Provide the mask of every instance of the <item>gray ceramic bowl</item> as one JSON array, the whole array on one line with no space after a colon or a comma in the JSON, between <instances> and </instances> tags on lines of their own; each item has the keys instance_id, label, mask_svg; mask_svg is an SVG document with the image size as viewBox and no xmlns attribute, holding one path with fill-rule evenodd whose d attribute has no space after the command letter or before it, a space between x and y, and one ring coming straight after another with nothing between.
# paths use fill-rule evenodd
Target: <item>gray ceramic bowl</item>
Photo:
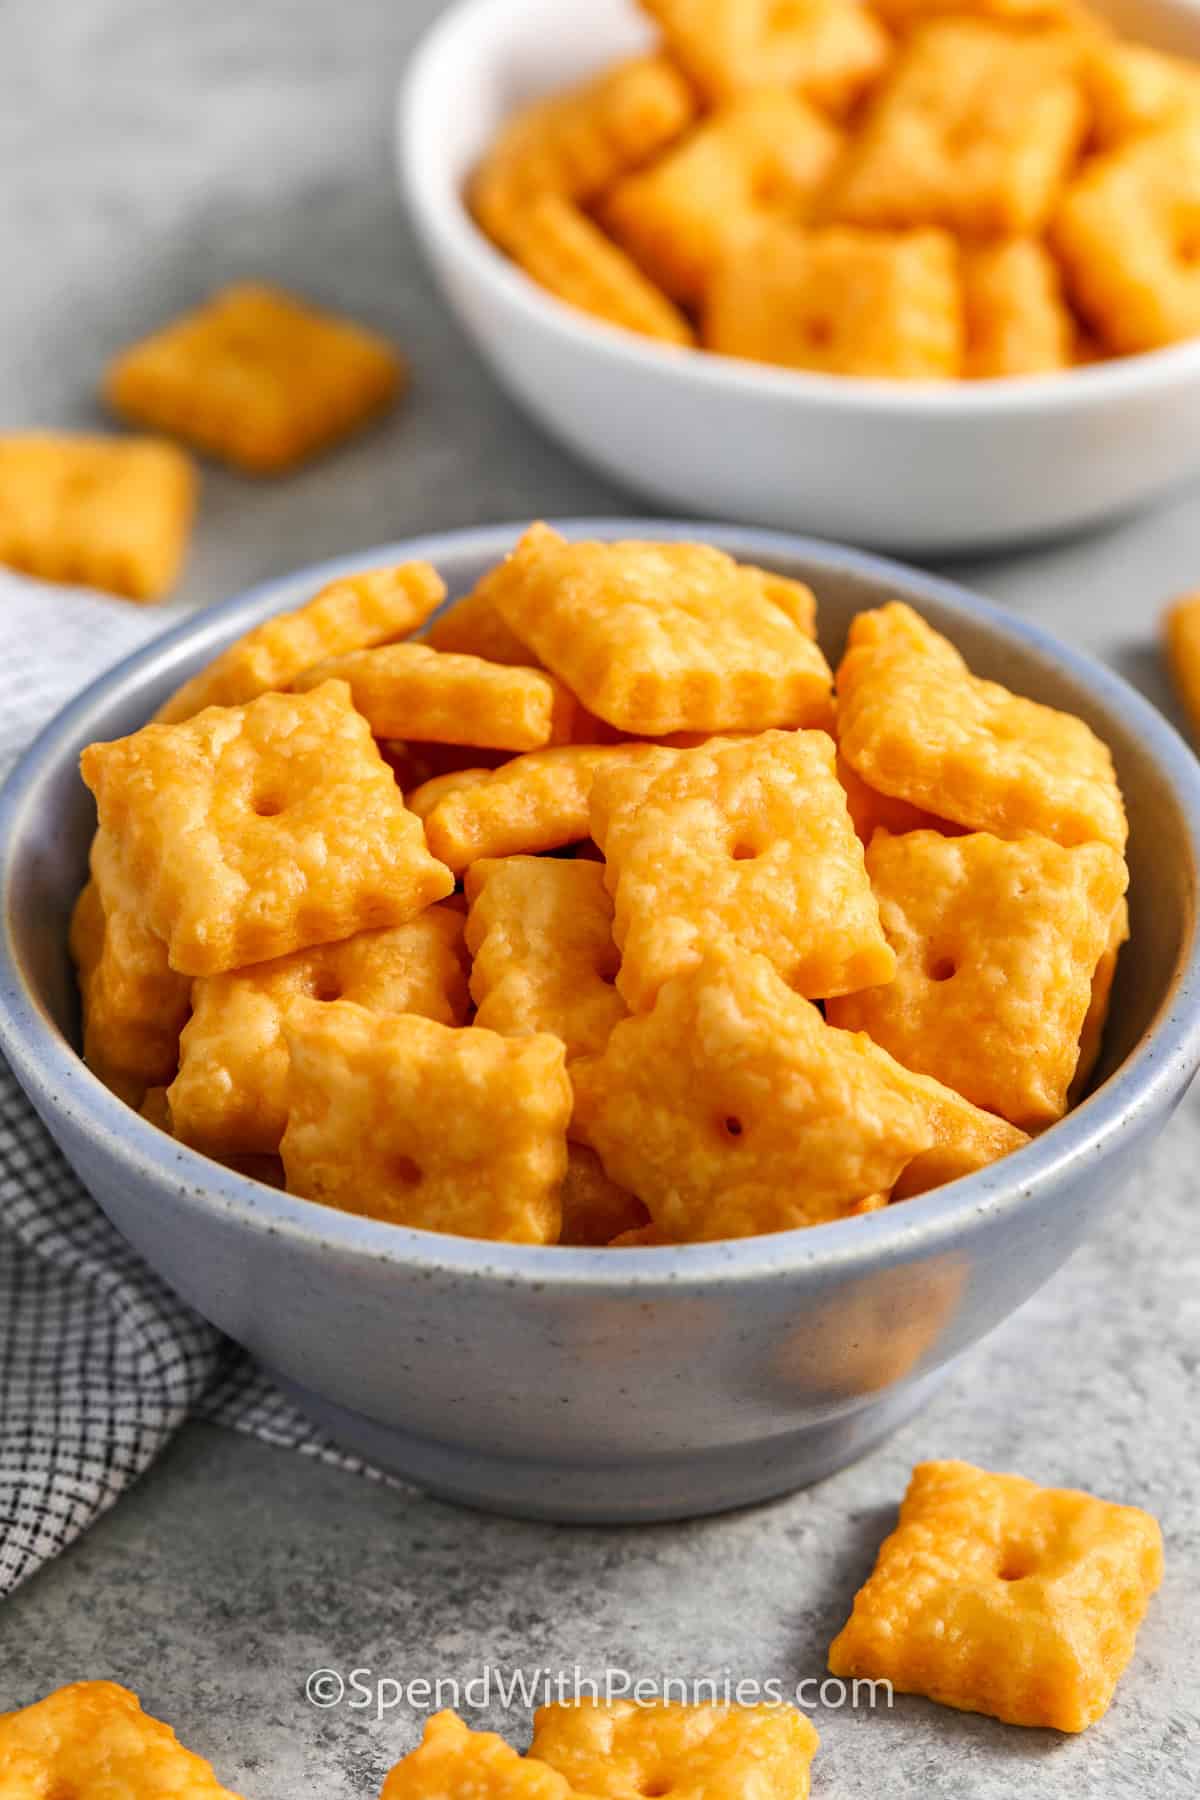
<instances>
[{"instance_id":1,"label":"gray ceramic bowl","mask_svg":"<svg viewBox=\"0 0 1200 1800\"><path fill-rule=\"evenodd\" d=\"M301 600L336 573L411 555L432 559L458 594L511 545L513 528L472 531L383 547L271 583L178 628L95 683L45 730L0 796L0 1044L53 1136L114 1223L179 1293L259 1358L340 1442L440 1494L501 1510L556 1519L625 1521L691 1515L754 1501L816 1479L862 1454L920 1406L945 1367L1029 1296L1062 1263L1135 1167L1184 1091L1200 1059L1195 919L1200 851L1200 766L1162 718L1120 679L1023 622L934 578L823 544L761 532L640 520L567 524L571 535L697 536L811 582L819 594L824 647L835 657L852 612L899 593L954 639L977 670L1086 718L1112 746L1131 811L1132 943L1123 956L1099 1084L1084 1105L1020 1153L966 1180L877 1214L816 1229L681 1249L616 1252L498 1246L348 1217L240 1178L174 1143L118 1103L77 1058L73 985L65 947L68 910L81 883L94 813L75 766L83 745L137 728L167 693L240 631Z\"/></svg>"}]
</instances>

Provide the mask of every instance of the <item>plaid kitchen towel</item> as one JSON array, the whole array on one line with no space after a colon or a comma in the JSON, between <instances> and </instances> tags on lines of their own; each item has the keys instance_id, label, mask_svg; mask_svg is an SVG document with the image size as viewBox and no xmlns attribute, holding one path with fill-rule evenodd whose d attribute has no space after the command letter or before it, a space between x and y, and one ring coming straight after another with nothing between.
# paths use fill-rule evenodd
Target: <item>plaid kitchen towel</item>
<instances>
[{"instance_id":1,"label":"plaid kitchen towel","mask_svg":"<svg viewBox=\"0 0 1200 1800\"><path fill-rule=\"evenodd\" d=\"M354 1470L375 1474L319 1436L245 1356L170 1292L121 1238L69 1169L0 1058L0 1596L5 1595L83 1532L150 1464L185 1418L201 1417ZM161 615L87 591L46 586L0 571L0 778L57 709L88 680L164 628Z\"/></svg>"}]
</instances>

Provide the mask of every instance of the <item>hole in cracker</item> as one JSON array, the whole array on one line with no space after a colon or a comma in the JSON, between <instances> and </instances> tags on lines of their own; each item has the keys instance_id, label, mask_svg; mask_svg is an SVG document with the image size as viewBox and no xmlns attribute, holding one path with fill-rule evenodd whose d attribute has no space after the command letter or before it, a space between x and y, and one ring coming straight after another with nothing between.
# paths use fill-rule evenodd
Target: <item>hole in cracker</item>
<instances>
[{"instance_id":1,"label":"hole in cracker","mask_svg":"<svg viewBox=\"0 0 1200 1800\"><path fill-rule=\"evenodd\" d=\"M827 349L832 345L834 338L834 324L829 319L818 317L808 321L805 326L805 335L811 348L818 350Z\"/></svg>"},{"instance_id":2,"label":"hole in cracker","mask_svg":"<svg viewBox=\"0 0 1200 1800\"><path fill-rule=\"evenodd\" d=\"M732 1142L738 1142L743 1138L745 1129L743 1121L735 1115L725 1115L720 1121L720 1132L726 1140Z\"/></svg>"},{"instance_id":3,"label":"hole in cracker","mask_svg":"<svg viewBox=\"0 0 1200 1800\"><path fill-rule=\"evenodd\" d=\"M314 976L310 989L311 998L321 1002L332 1002L342 998L342 985L338 977L331 972L320 972Z\"/></svg>"},{"instance_id":4,"label":"hole in cracker","mask_svg":"<svg viewBox=\"0 0 1200 1800\"><path fill-rule=\"evenodd\" d=\"M746 839L738 839L732 846L731 855L734 860L751 860L756 858L760 853L759 847Z\"/></svg>"},{"instance_id":5,"label":"hole in cracker","mask_svg":"<svg viewBox=\"0 0 1200 1800\"><path fill-rule=\"evenodd\" d=\"M403 1187L414 1187L420 1184L422 1177L422 1170L415 1160L405 1154L397 1154L389 1159L388 1170L391 1179L395 1185Z\"/></svg>"},{"instance_id":6,"label":"hole in cracker","mask_svg":"<svg viewBox=\"0 0 1200 1800\"><path fill-rule=\"evenodd\" d=\"M640 1786L638 1791L649 1800L659 1800L672 1790L673 1784L669 1778L664 1776L653 1776L647 1778Z\"/></svg>"},{"instance_id":7,"label":"hole in cracker","mask_svg":"<svg viewBox=\"0 0 1200 1800\"><path fill-rule=\"evenodd\" d=\"M256 816L263 818L273 817L282 813L285 807L285 802L278 794L272 791L269 791L255 795L252 802L252 809Z\"/></svg>"},{"instance_id":8,"label":"hole in cracker","mask_svg":"<svg viewBox=\"0 0 1200 1800\"><path fill-rule=\"evenodd\" d=\"M954 958L950 956L936 957L931 963L928 972L930 980L941 983L950 979L957 973L957 964Z\"/></svg>"},{"instance_id":9,"label":"hole in cracker","mask_svg":"<svg viewBox=\"0 0 1200 1800\"><path fill-rule=\"evenodd\" d=\"M998 1579L1004 1582L1016 1582L1026 1578L1035 1572L1038 1560L1028 1546L1017 1544L1009 1544L1002 1549L997 1575Z\"/></svg>"}]
</instances>

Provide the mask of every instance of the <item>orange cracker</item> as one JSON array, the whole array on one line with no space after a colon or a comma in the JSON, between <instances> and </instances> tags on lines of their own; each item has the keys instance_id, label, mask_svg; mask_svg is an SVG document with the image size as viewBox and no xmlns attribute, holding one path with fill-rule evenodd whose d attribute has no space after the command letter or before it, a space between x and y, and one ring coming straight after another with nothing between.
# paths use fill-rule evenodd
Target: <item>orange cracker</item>
<instances>
[{"instance_id":1,"label":"orange cracker","mask_svg":"<svg viewBox=\"0 0 1200 1800\"><path fill-rule=\"evenodd\" d=\"M856 1597L851 1617L830 1648L829 1666L834 1675L889 1681L899 1692L914 1692L958 1709L985 1713L1010 1723L1078 1733L1103 1716L1133 1651L1138 1627L1163 1573L1162 1537L1155 1519L1139 1508L1108 1503L1074 1490L1043 1488L1019 1476L991 1474L960 1461L921 1463L913 1473L895 1531L883 1542L873 1573Z\"/></svg>"},{"instance_id":2,"label":"orange cracker","mask_svg":"<svg viewBox=\"0 0 1200 1800\"><path fill-rule=\"evenodd\" d=\"M681 1800L808 1800L812 1761L821 1741L811 1721L794 1707L780 1704L697 1704L581 1699L542 1706L536 1710L530 1756L550 1765L568 1780L572 1792L623 1800L652 1793L668 1793Z\"/></svg>"},{"instance_id":3,"label":"orange cracker","mask_svg":"<svg viewBox=\"0 0 1200 1800\"><path fill-rule=\"evenodd\" d=\"M883 828L895 834L921 829L954 830L924 810L909 803L874 791L860 778L839 753L836 762L837 777L844 790L848 812L856 832L863 843L868 845L875 830Z\"/></svg>"},{"instance_id":4,"label":"orange cracker","mask_svg":"<svg viewBox=\"0 0 1200 1800\"><path fill-rule=\"evenodd\" d=\"M467 193L472 209L484 230L505 246L514 227L518 228L530 203L548 193L587 204L622 175L660 152L686 127L695 113L695 101L685 77L664 57L653 55L626 60L571 90L536 101L507 120L473 176Z\"/></svg>"},{"instance_id":5,"label":"orange cracker","mask_svg":"<svg viewBox=\"0 0 1200 1800\"><path fill-rule=\"evenodd\" d=\"M1168 669L1175 691L1183 705L1189 723L1196 734L1200 736L1200 591L1183 595L1170 606L1162 621L1163 643Z\"/></svg>"},{"instance_id":6,"label":"orange cracker","mask_svg":"<svg viewBox=\"0 0 1200 1800\"><path fill-rule=\"evenodd\" d=\"M180 1033L188 1017L191 982L169 968L166 945L147 927L137 886L130 882L110 832L97 832L91 851L91 877L77 901L71 923L70 948L77 967L82 1001L84 1059L96 1076L130 1105L139 1106L147 1088L170 1082L178 1064Z\"/></svg>"},{"instance_id":7,"label":"orange cracker","mask_svg":"<svg viewBox=\"0 0 1200 1800\"><path fill-rule=\"evenodd\" d=\"M1200 239L1200 118L1188 125L1136 138L1107 154L1090 160L1067 192L1053 224L1053 242L1064 267L1068 288L1080 312L1107 348L1123 354L1149 350L1200 334L1200 265L1194 250Z\"/></svg>"},{"instance_id":8,"label":"orange cracker","mask_svg":"<svg viewBox=\"0 0 1200 1800\"><path fill-rule=\"evenodd\" d=\"M829 172L840 147L840 134L802 97L786 88L740 94L714 112L662 158L619 183L603 201L601 222L658 285L680 302L698 305L728 240L746 227L776 215L799 220Z\"/></svg>"},{"instance_id":9,"label":"orange cracker","mask_svg":"<svg viewBox=\"0 0 1200 1800\"><path fill-rule=\"evenodd\" d=\"M0 435L0 562L44 580L98 587L137 601L156 601L173 587L188 543L195 503L196 479L191 460L173 445L151 440L60 434Z\"/></svg>"},{"instance_id":10,"label":"orange cracker","mask_svg":"<svg viewBox=\"0 0 1200 1800\"><path fill-rule=\"evenodd\" d=\"M593 714L621 730L654 737L681 730L721 731L824 723L832 677L800 614L799 584L769 582L760 570L738 564L722 552L697 543L567 542L546 525L532 526L497 573L491 593L504 618Z\"/></svg>"},{"instance_id":11,"label":"orange cracker","mask_svg":"<svg viewBox=\"0 0 1200 1800\"><path fill-rule=\"evenodd\" d=\"M962 261L966 335L965 375L979 379L1051 372L1071 366L1075 352L1076 327L1064 301L1057 265L1041 242L1028 238L1016 238L991 244L967 246Z\"/></svg>"},{"instance_id":12,"label":"orange cracker","mask_svg":"<svg viewBox=\"0 0 1200 1800\"><path fill-rule=\"evenodd\" d=\"M828 200L829 217L868 227L942 226L972 238L1037 232L1046 225L1084 137L1088 117L1075 66L1075 40L1065 33L1021 34L985 20L951 18L921 25L899 54L839 172Z\"/></svg>"},{"instance_id":13,"label":"orange cracker","mask_svg":"<svg viewBox=\"0 0 1200 1800\"><path fill-rule=\"evenodd\" d=\"M509 1038L477 1027L455 1028L413 1014L377 1015L349 1001L320 1002L296 1001L283 1020L290 1059L288 1123L280 1146L290 1191L343 1210L425 1229L509 1242L553 1243L561 1226L559 1191L567 1166L566 1131L573 1101L561 1041L545 1034Z\"/></svg>"},{"instance_id":14,"label":"orange cracker","mask_svg":"<svg viewBox=\"0 0 1200 1800\"><path fill-rule=\"evenodd\" d=\"M81 1681L60 1688L33 1705L0 1714L0 1793L8 1800L172 1800L238 1800L237 1796L220 1784L209 1762L181 1745L171 1727L143 1712L136 1694L108 1681Z\"/></svg>"},{"instance_id":15,"label":"orange cracker","mask_svg":"<svg viewBox=\"0 0 1200 1800\"><path fill-rule=\"evenodd\" d=\"M871 11L851 0L802 0L781 7L775 0L640 0L644 8L658 23L672 53L709 101L719 101L741 91L766 87L794 87L820 106L835 112L847 110L880 75L889 57L890 40Z\"/></svg>"},{"instance_id":16,"label":"orange cracker","mask_svg":"<svg viewBox=\"0 0 1200 1800\"><path fill-rule=\"evenodd\" d=\"M463 918L445 905L434 905L405 924L360 934L237 971L198 979L193 985L192 1014L181 1040L179 1070L167 1094L174 1134L194 1148L223 1157L277 1152L287 1119L288 1059L283 1027L288 1008L298 999L349 1000L376 1013L414 1013L451 1025L465 1024L469 1002L463 954Z\"/></svg>"},{"instance_id":17,"label":"orange cracker","mask_svg":"<svg viewBox=\"0 0 1200 1800\"><path fill-rule=\"evenodd\" d=\"M477 1009L475 1024L507 1035L548 1032L563 1040L568 1059L601 1050L626 1009L614 986L619 957L612 935L612 909L601 864L531 856L478 860L466 871L465 890L470 906L465 939L474 959L469 983Z\"/></svg>"},{"instance_id":18,"label":"orange cracker","mask_svg":"<svg viewBox=\"0 0 1200 1800\"><path fill-rule=\"evenodd\" d=\"M653 754L652 746L572 746L517 756L494 771L469 770L427 783L408 797L413 810L423 817L432 854L458 874L480 858L544 852L584 840L589 833L589 796L595 773L604 767Z\"/></svg>"},{"instance_id":19,"label":"orange cracker","mask_svg":"<svg viewBox=\"0 0 1200 1800\"><path fill-rule=\"evenodd\" d=\"M904 1070L866 1037L836 1030L824 1022L817 1008L788 988L766 957L743 954L703 963L660 987L652 1010L617 1024L602 1055L575 1065L576 1125L581 1139L597 1151L610 1178L642 1199L655 1223L669 1239L717 1239L812 1225L849 1216L866 1197L889 1191L908 1162L935 1142L927 1107Z\"/></svg>"},{"instance_id":20,"label":"orange cracker","mask_svg":"<svg viewBox=\"0 0 1200 1800\"><path fill-rule=\"evenodd\" d=\"M645 1229L649 1215L642 1203L607 1177L596 1154L583 1145L571 1143L568 1149L568 1164L561 1191L562 1223L559 1241L563 1245L594 1247L609 1245L618 1237Z\"/></svg>"},{"instance_id":21,"label":"orange cracker","mask_svg":"<svg viewBox=\"0 0 1200 1800\"><path fill-rule=\"evenodd\" d=\"M956 650L904 603L893 602L855 618L837 678L838 744L847 763L876 791L907 801L971 829L1010 835L1036 831L1066 846L1095 839L1123 850L1128 829L1110 752L1082 720L1014 694L998 684L973 676Z\"/></svg>"},{"instance_id":22,"label":"orange cracker","mask_svg":"<svg viewBox=\"0 0 1200 1800\"><path fill-rule=\"evenodd\" d=\"M266 285L249 283L227 287L203 305L116 356L106 372L103 395L120 417L175 435L251 474L270 474L290 468L349 434L390 405L403 382L403 363L381 336Z\"/></svg>"},{"instance_id":23,"label":"orange cracker","mask_svg":"<svg viewBox=\"0 0 1200 1800\"><path fill-rule=\"evenodd\" d=\"M886 25L896 31L905 32L931 19L947 16L971 17L1022 26L1044 27L1061 22L1076 22L1078 15L1074 0L874 0L874 8Z\"/></svg>"},{"instance_id":24,"label":"orange cracker","mask_svg":"<svg viewBox=\"0 0 1200 1800\"><path fill-rule=\"evenodd\" d=\"M1091 106L1093 135L1100 148L1113 148L1131 138L1200 118L1200 69L1194 61L1169 55L1142 45L1101 37L1090 47L1084 66L1085 84Z\"/></svg>"},{"instance_id":25,"label":"orange cracker","mask_svg":"<svg viewBox=\"0 0 1200 1800\"><path fill-rule=\"evenodd\" d=\"M421 1744L392 1768L385 1782L380 1800L572 1800L567 1782L543 1762L520 1755L494 1733L472 1731L451 1711L439 1712L426 1722Z\"/></svg>"},{"instance_id":26,"label":"orange cracker","mask_svg":"<svg viewBox=\"0 0 1200 1800\"><path fill-rule=\"evenodd\" d=\"M668 297L645 276L634 261L614 243L574 203L556 194L544 194L529 202L521 214L508 225L505 244L513 259L539 284L561 300L608 323L649 338L678 345L690 345L695 337L690 323Z\"/></svg>"},{"instance_id":27,"label":"orange cracker","mask_svg":"<svg viewBox=\"0 0 1200 1800\"><path fill-rule=\"evenodd\" d=\"M374 736L522 751L570 741L577 709L572 695L545 670L495 664L473 656L439 651L424 644L405 643L358 651L322 662L297 677L294 686L301 693L332 679L348 682L356 708L366 717Z\"/></svg>"},{"instance_id":28,"label":"orange cracker","mask_svg":"<svg viewBox=\"0 0 1200 1800\"><path fill-rule=\"evenodd\" d=\"M516 637L497 611L491 599L486 575L471 592L456 600L433 620L424 635L424 641L436 650L476 656L495 663L528 666L537 664L533 652Z\"/></svg>"},{"instance_id":29,"label":"orange cracker","mask_svg":"<svg viewBox=\"0 0 1200 1800\"><path fill-rule=\"evenodd\" d=\"M894 980L830 1002L825 1012L832 1025L866 1031L905 1066L933 1076L974 1103L1026 1129L1046 1125L1065 1113L1095 972L1108 944L1113 916L1129 879L1122 856L1104 843L1085 843L1067 849L1035 835L1008 841L982 832L947 838L928 830L897 836L877 831L865 855L885 932L898 961Z\"/></svg>"},{"instance_id":30,"label":"orange cracker","mask_svg":"<svg viewBox=\"0 0 1200 1800\"><path fill-rule=\"evenodd\" d=\"M446 587L430 564L412 562L341 577L326 585L299 609L273 617L239 638L171 696L155 715L158 722L180 722L210 705L240 706L267 692L287 689L301 672L322 660L390 642L416 629L443 600Z\"/></svg>"},{"instance_id":31,"label":"orange cracker","mask_svg":"<svg viewBox=\"0 0 1200 1800\"><path fill-rule=\"evenodd\" d=\"M891 1191L890 1200L899 1202L977 1172L1017 1150L1029 1141L1027 1134L1009 1122L972 1104L958 1093L934 1079L906 1070L910 1094L924 1102L934 1142L907 1164Z\"/></svg>"},{"instance_id":32,"label":"orange cracker","mask_svg":"<svg viewBox=\"0 0 1200 1800\"><path fill-rule=\"evenodd\" d=\"M1078 1060L1068 1096L1068 1106L1074 1106L1085 1096L1101 1054L1111 995L1121 949L1130 936L1129 911L1127 901L1123 898L1115 909L1111 922L1106 946L1093 975L1089 1003L1080 1034Z\"/></svg>"},{"instance_id":33,"label":"orange cracker","mask_svg":"<svg viewBox=\"0 0 1200 1800\"><path fill-rule=\"evenodd\" d=\"M80 758L84 779L96 797L100 823L116 837L148 926L166 941L171 967L189 975L210 975L406 920L453 890L453 876L428 854L420 821L408 809L344 683L329 682L305 695L266 694L243 707L210 707L183 724L150 724L128 738L89 746Z\"/></svg>"},{"instance_id":34,"label":"orange cracker","mask_svg":"<svg viewBox=\"0 0 1200 1800\"><path fill-rule=\"evenodd\" d=\"M704 345L715 352L790 367L874 378L939 380L960 374L963 354L963 308L955 245L948 233L930 229L888 232L833 225L807 231L779 225L740 236L716 268L709 286L703 326Z\"/></svg>"},{"instance_id":35,"label":"orange cracker","mask_svg":"<svg viewBox=\"0 0 1200 1800\"><path fill-rule=\"evenodd\" d=\"M769 732L748 739L714 740L695 749L658 751L648 760L598 773L589 799L592 834L607 858L604 873L615 902L614 932L622 953L617 987L632 1010L645 1010L664 981L689 970L713 952L733 948L765 954L793 989L813 999L890 981L897 965L882 932L862 853L835 770L835 745L827 732Z\"/></svg>"}]
</instances>

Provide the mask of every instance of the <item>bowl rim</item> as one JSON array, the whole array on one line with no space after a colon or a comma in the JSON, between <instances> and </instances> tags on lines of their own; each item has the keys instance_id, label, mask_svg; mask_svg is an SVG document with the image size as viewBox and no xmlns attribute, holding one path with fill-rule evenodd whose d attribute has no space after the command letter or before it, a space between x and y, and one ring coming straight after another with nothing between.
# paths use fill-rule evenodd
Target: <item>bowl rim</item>
<instances>
[{"instance_id":1,"label":"bowl rim","mask_svg":"<svg viewBox=\"0 0 1200 1800\"><path fill-rule=\"evenodd\" d=\"M169 629L93 680L42 729L0 787L0 1049L42 1116L66 1116L75 1128L97 1140L130 1183L166 1184L195 1208L261 1234L296 1240L321 1252L402 1266L425 1274L540 1288L551 1282L608 1295L659 1292L733 1279L796 1279L807 1270L820 1280L948 1250L973 1227L1037 1204L1070 1170L1098 1163L1141 1116L1176 1100L1200 1063L1200 941L1193 904L1187 938L1152 1025L1117 1070L1076 1109L1029 1144L989 1167L892 1208L832 1223L735 1240L622 1250L496 1244L346 1214L253 1182L168 1137L104 1088L46 1014L24 978L12 936L12 893L23 826L43 782L58 772L75 739L96 714L164 672L181 646L210 653L239 632L329 581L373 565L420 558L435 564L464 556L496 561L512 547L523 525L506 523L427 534L346 554L265 581ZM1167 778L1185 819L1195 898L1200 866L1200 762L1165 718L1118 674L1035 625L953 582L877 555L798 535L711 522L647 517L572 517L553 522L568 537L706 539L747 561L800 560L897 589L916 605L928 599L1061 667L1103 709L1118 716Z\"/></svg>"},{"instance_id":2,"label":"bowl rim","mask_svg":"<svg viewBox=\"0 0 1200 1800\"><path fill-rule=\"evenodd\" d=\"M456 0L418 41L396 94L395 147L398 178L411 215L426 246L445 245L467 268L471 277L565 347L645 377L704 388L717 397L756 396L766 401L819 403L834 410L866 413L870 417L940 419L983 424L999 415L1034 415L1061 410L1088 413L1123 399L1151 396L1187 376L1200 375L1200 338L1056 372L982 380L904 381L788 369L703 349L657 342L589 315L544 290L497 249L476 224L457 189L429 176L439 159L430 155L439 108L435 100L444 74L454 67L461 42L476 35L494 15L510 23L521 0Z\"/></svg>"}]
</instances>

